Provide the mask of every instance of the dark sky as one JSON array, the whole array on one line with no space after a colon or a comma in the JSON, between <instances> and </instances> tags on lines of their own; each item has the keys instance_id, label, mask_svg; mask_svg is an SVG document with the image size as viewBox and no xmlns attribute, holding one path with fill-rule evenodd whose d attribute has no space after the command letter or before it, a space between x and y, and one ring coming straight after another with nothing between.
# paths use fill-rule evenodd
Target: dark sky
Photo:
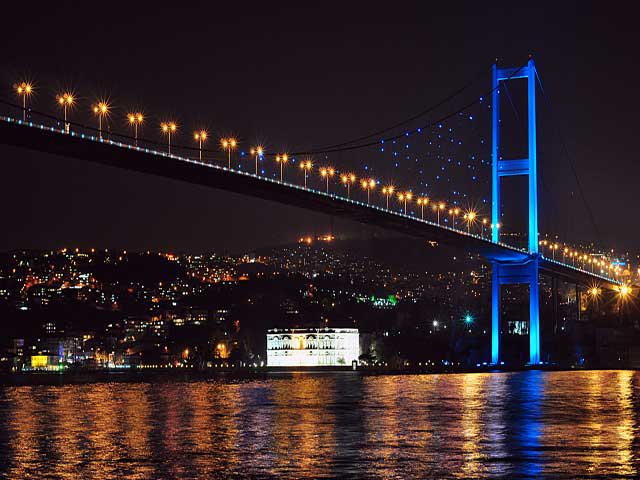
<instances>
[{"instance_id":1,"label":"dark sky","mask_svg":"<svg viewBox=\"0 0 640 480\"><path fill-rule=\"evenodd\" d=\"M34 108L53 111L55 90L71 85L86 104L98 96L108 95L121 116L127 105L142 105L149 116L148 135L159 137L155 119L169 114L179 122L185 143L194 128L204 125L215 135L234 133L247 145L259 137L271 148L285 150L337 142L359 136L409 117L441 99L499 58L504 65L520 65L533 53L553 107L553 114L575 164L605 245L635 250L640 224L633 213L640 171L637 147L638 88L637 28L632 13L601 2L555 2L525 8L486 2L409 2L318 3L319 7L261 5L238 2L204 2L200 7L164 7L159 4L97 2L89 7L63 2L30 3L4 7L1 80L10 99L12 83L26 75L38 85ZM185 251L218 250L234 251L290 241L303 233L328 231L329 217L267 202L163 179L0 146L0 198L3 220L0 249L74 246ZM557 141L547 140L546 158L540 159L547 186L555 194L546 197L545 211L562 212L564 234L576 240L597 240L567 169ZM363 233L363 226L335 221L338 232Z\"/></svg>"}]
</instances>

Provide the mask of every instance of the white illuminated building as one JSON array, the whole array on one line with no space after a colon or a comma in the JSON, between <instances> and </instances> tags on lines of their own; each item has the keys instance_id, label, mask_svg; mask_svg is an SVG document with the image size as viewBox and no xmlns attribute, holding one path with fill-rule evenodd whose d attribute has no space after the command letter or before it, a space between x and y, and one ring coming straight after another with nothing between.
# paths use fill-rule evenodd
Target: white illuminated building
<instances>
[{"instance_id":1,"label":"white illuminated building","mask_svg":"<svg viewBox=\"0 0 640 480\"><path fill-rule=\"evenodd\" d=\"M323 329L273 329L267 331L267 366L272 367L288 367L339 366L350 366L358 362L359 353L359 334L358 329L348 328L325 328Z\"/></svg>"}]
</instances>

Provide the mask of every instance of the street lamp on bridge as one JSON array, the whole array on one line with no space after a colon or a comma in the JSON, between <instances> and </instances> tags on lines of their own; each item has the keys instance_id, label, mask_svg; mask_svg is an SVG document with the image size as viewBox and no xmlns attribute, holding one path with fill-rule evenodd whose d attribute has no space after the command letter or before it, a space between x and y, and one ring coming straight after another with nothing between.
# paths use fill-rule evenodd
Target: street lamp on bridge
<instances>
[{"instance_id":1,"label":"street lamp on bridge","mask_svg":"<svg viewBox=\"0 0 640 480\"><path fill-rule=\"evenodd\" d=\"M105 101L99 101L93 108L93 112L98 116L99 122L99 138L102 139L102 121L104 117L108 115L109 111L109 104Z\"/></svg>"},{"instance_id":2,"label":"street lamp on bridge","mask_svg":"<svg viewBox=\"0 0 640 480\"><path fill-rule=\"evenodd\" d=\"M135 146L138 147L138 126L142 123L144 118L142 113L127 113L127 117L129 124L133 126L134 132L134 136Z\"/></svg>"},{"instance_id":3,"label":"street lamp on bridge","mask_svg":"<svg viewBox=\"0 0 640 480\"><path fill-rule=\"evenodd\" d=\"M263 147L259 145L257 147L253 148L251 148L250 153L255 156L255 174L257 177L258 173L258 159L263 156L264 151Z\"/></svg>"},{"instance_id":4,"label":"street lamp on bridge","mask_svg":"<svg viewBox=\"0 0 640 480\"><path fill-rule=\"evenodd\" d=\"M464 219L466 220L467 226L467 232L469 235L470 231L470 227L473 222L474 224L477 215L475 211L471 210L464 214Z\"/></svg>"},{"instance_id":5,"label":"street lamp on bridge","mask_svg":"<svg viewBox=\"0 0 640 480\"><path fill-rule=\"evenodd\" d=\"M370 204L370 191L375 188L376 182L374 179L361 179L361 187L367 191L367 204Z\"/></svg>"},{"instance_id":6,"label":"street lamp on bridge","mask_svg":"<svg viewBox=\"0 0 640 480\"><path fill-rule=\"evenodd\" d=\"M404 215L408 214L407 213L407 202L412 200L412 193L409 191L405 192L401 192L398 194L398 198L400 202L404 204Z\"/></svg>"},{"instance_id":7,"label":"street lamp on bridge","mask_svg":"<svg viewBox=\"0 0 640 480\"><path fill-rule=\"evenodd\" d=\"M458 208L452 208L454 209L449 209L449 215L451 216L452 222L452 228L455 228L455 218L459 215L460 211L460 209Z\"/></svg>"},{"instance_id":8,"label":"street lamp on bridge","mask_svg":"<svg viewBox=\"0 0 640 480\"><path fill-rule=\"evenodd\" d=\"M288 156L286 153L281 155L276 155L276 161L280 166L280 182L283 183L283 172L284 166L288 161Z\"/></svg>"},{"instance_id":9,"label":"street lamp on bridge","mask_svg":"<svg viewBox=\"0 0 640 480\"><path fill-rule=\"evenodd\" d=\"M417 203L421 208L421 218L424 222L424 207L428 205L429 201L429 198L425 197L421 197L417 199Z\"/></svg>"},{"instance_id":10,"label":"street lamp on bridge","mask_svg":"<svg viewBox=\"0 0 640 480\"><path fill-rule=\"evenodd\" d=\"M171 135L177 131L177 126L175 122L162 122L161 124L161 128L162 132L168 136L168 152L170 156L171 154Z\"/></svg>"},{"instance_id":11,"label":"street lamp on bridge","mask_svg":"<svg viewBox=\"0 0 640 480\"><path fill-rule=\"evenodd\" d=\"M306 190L307 186L307 177L312 168L312 164L311 160L304 160L300 163L300 167L303 171L304 175L304 187Z\"/></svg>"},{"instance_id":12,"label":"street lamp on bridge","mask_svg":"<svg viewBox=\"0 0 640 480\"><path fill-rule=\"evenodd\" d=\"M199 150L199 161L202 162L202 144L207 138L207 133L204 129L199 131L194 132L194 139L198 142Z\"/></svg>"},{"instance_id":13,"label":"street lamp on bridge","mask_svg":"<svg viewBox=\"0 0 640 480\"><path fill-rule=\"evenodd\" d=\"M75 100L74 95L69 92L65 92L58 95L57 98L58 104L63 108L64 116L64 132L68 134L70 130L70 125L67 121L67 112L70 107L74 104Z\"/></svg>"},{"instance_id":14,"label":"street lamp on bridge","mask_svg":"<svg viewBox=\"0 0 640 480\"><path fill-rule=\"evenodd\" d=\"M437 224L440 225L440 212L444 210L445 209L445 205L444 202L440 202L439 204L435 204L432 206L432 210L437 213Z\"/></svg>"},{"instance_id":15,"label":"street lamp on bridge","mask_svg":"<svg viewBox=\"0 0 640 480\"><path fill-rule=\"evenodd\" d=\"M229 138L223 138L221 141L222 148L227 151L228 155L228 169L231 169L231 151L237 147L237 141L235 138L231 137Z\"/></svg>"},{"instance_id":16,"label":"street lamp on bridge","mask_svg":"<svg viewBox=\"0 0 640 480\"><path fill-rule=\"evenodd\" d=\"M356 178L355 174L351 173L347 174L342 174L341 179L343 184L347 189L347 198L350 199L350 186L355 182Z\"/></svg>"},{"instance_id":17,"label":"street lamp on bridge","mask_svg":"<svg viewBox=\"0 0 640 480\"><path fill-rule=\"evenodd\" d=\"M382 188L382 193L385 195L386 199L386 209L389 210L389 199L390 195L393 195L395 188L392 184L388 186Z\"/></svg>"},{"instance_id":18,"label":"street lamp on bridge","mask_svg":"<svg viewBox=\"0 0 640 480\"><path fill-rule=\"evenodd\" d=\"M332 167L324 167L320 169L320 173L323 178L325 178L326 182L326 194L330 193L329 192L329 179L334 176L336 170Z\"/></svg>"},{"instance_id":19,"label":"street lamp on bridge","mask_svg":"<svg viewBox=\"0 0 640 480\"><path fill-rule=\"evenodd\" d=\"M18 96L22 97L23 109L23 121L26 121L26 113L27 109L26 105L27 99L33 92L33 87L31 83L23 81L23 82L14 85L14 87Z\"/></svg>"}]
</instances>

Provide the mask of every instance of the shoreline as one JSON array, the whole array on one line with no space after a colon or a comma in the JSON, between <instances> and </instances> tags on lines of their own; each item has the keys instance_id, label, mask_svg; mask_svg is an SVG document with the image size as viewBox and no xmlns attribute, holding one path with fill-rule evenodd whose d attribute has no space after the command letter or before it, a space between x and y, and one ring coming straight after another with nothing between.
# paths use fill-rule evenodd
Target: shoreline
<instances>
[{"instance_id":1,"label":"shoreline","mask_svg":"<svg viewBox=\"0 0 640 480\"><path fill-rule=\"evenodd\" d=\"M482 373L514 373L528 371L583 371L622 370L635 371L639 369L630 367L620 368L577 368L541 365L533 367L524 366L507 368L503 366L499 368L488 366L484 368L429 369L425 368L406 368L402 369L363 367L354 370L350 367L297 367L289 368L281 367L241 368L213 370L209 369L201 370L191 369L169 370L158 369L150 370L95 370L64 372L36 372L4 373L0 374L0 386L18 386L59 385L105 383L136 383L189 382L221 379L235 381L284 377L297 374L314 375L345 373L363 376L407 375L440 375Z\"/></svg>"}]
</instances>

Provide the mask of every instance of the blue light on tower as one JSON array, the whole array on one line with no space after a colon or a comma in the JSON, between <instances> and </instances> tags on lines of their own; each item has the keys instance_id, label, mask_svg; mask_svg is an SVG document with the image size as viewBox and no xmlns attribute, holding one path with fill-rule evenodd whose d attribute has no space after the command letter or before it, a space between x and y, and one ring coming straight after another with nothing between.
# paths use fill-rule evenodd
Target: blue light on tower
<instances>
[{"instance_id":1,"label":"blue light on tower","mask_svg":"<svg viewBox=\"0 0 640 480\"><path fill-rule=\"evenodd\" d=\"M492 168L492 220L497 224L500 220L500 177L521 175L528 176L528 252L531 257L524 265L500 265L497 261L492 264L492 363L497 364L499 359L500 293L500 285L512 283L529 284L529 316L530 320L529 339L530 364L538 364L540 360L539 303L538 230L537 159L536 110L535 83L535 65L533 59L529 59L527 65L519 68L499 68L494 64L492 71L492 131L491 146ZM505 159L501 157L499 128L500 124L499 101L500 83L518 78L527 78L528 122L528 159ZM492 229L492 242L499 243L499 229Z\"/></svg>"}]
</instances>

